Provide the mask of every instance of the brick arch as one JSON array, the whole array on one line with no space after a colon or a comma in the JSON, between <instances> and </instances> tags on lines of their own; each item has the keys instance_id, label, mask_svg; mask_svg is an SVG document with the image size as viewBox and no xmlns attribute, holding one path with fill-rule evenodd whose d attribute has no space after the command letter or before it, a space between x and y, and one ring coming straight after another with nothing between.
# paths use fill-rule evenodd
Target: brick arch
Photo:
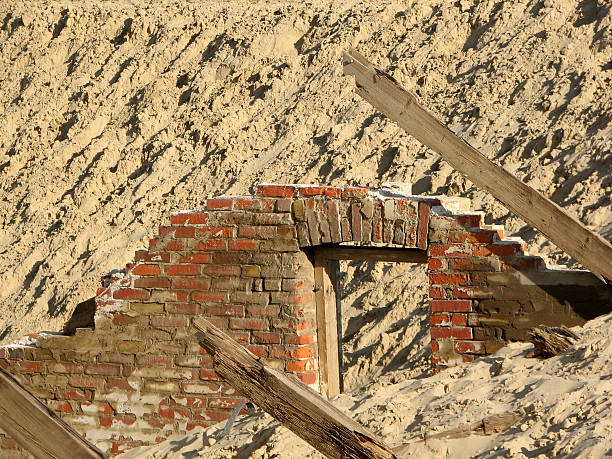
<instances>
[{"instance_id":1,"label":"brick arch","mask_svg":"<svg viewBox=\"0 0 612 459\"><path fill-rule=\"evenodd\" d=\"M450 365L492 352L508 340L524 338L529 327L544 320L552 324L574 325L587 319L581 302L610 304L611 290L603 291L591 273L564 271L552 279L541 258L526 255L522 241L504 239L502 228L483 225L481 213L467 211L467 200L396 195L366 188L287 185L259 185L256 196L208 198L205 210L173 213L146 249L139 250L124 270L106 277L96 295L95 329L79 328L74 336L34 333L17 345L0 348L0 367L10 372L84 436L110 454L224 420L242 398L213 371L211 358L197 344L191 322L194 316L204 316L273 367L293 374L315 388L319 383L313 264L306 249L332 243L381 244L427 251L433 365ZM11 440L0 437L0 449L12 449ZM576 287L574 297L567 292L568 285Z\"/></svg>"}]
</instances>

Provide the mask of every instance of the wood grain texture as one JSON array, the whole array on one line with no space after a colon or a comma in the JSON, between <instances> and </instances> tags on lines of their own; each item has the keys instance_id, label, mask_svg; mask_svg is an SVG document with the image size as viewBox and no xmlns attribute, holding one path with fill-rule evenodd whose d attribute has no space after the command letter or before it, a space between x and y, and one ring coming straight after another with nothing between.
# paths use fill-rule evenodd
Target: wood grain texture
<instances>
[{"instance_id":1,"label":"wood grain texture","mask_svg":"<svg viewBox=\"0 0 612 459\"><path fill-rule=\"evenodd\" d=\"M104 454L83 438L52 411L21 386L11 375L0 369L0 427L14 440L21 446L37 458L77 459L86 458L105 458Z\"/></svg>"},{"instance_id":2,"label":"wood grain texture","mask_svg":"<svg viewBox=\"0 0 612 459\"><path fill-rule=\"evenodd\" d=\"M329 399L340 393L340 373L339 350L338 323L337 319L338 307L336 297L336 281L338 269L338 259L328 259L325 255L325 250L315 249L315 262L314 266L315 282L315 293L317 328L317 337L319 357L321 383Z\"/></svg>"},{"instance_id":3,"label":"wood grain texture","mask_svg":"<svg viewBox=\"0 0 612 459\"><path fill-rule=\"evenodd\" d=\"M237 390L327 457L332 458L396 458L395 454L381 439L347 416L310 388L296 378L274 370L205 319L197 318L193 320L195 327L200 330L197 337L200 343L213 357L215 371Z\"/></svg>"},{"instance_id":4,"label":"wood grain texture","mask_svg":"<svg viewBox=\"0 0 612 459\"><path fill-rule=\"evenodd\" d=\"M612 245L600 236L587 229L579 220L493 162L451 131L419 104L414 95L400 87L392 77L377 69L353 48L343 54L344 74L355 76L358 94L422 143L438 153L456 169L477 186L486 190L501 202L511 211L544 234L556 245L578 261L604 282L612 283Z\"/></svg>"},{"instance_id":5,"label":"wood grain texture","mask_svg":"<svg viewBox=\"0 0 612 459\"><path fill-rule=\"evenodd\" d=\"M324 258L334 260L351 260L381 262L427 263L427 254L426 250L403 248L365 247L324 247L316 247L316 253Z\"/></svg>"}]
</instances>

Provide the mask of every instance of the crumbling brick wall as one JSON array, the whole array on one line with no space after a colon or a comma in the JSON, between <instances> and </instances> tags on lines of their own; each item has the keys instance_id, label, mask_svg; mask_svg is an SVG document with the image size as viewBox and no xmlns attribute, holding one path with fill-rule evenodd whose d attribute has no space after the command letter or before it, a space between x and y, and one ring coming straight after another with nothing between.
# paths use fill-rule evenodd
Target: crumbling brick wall
<instances>
[{"instance_id":1,"label":"crumbling brick wall","mask_svg":"<svg viewBox=\"0 0 612 459\"><path fill-rule=\"evenodd\" d=\"M432 364L442 366L454 365L460 362L469 362L479 356L493 353L509 341L528 341L528 330L541 325L556 326L574 326L612 310L612 287L604 284L589 272L563 269L549 269L541 256L528 256L524 243L518 239L504 238L504 228L483 224L483 214L478 212L452 213L441 207L434 207L431 212L428 257Z\"/></svg>"},{"instance_id":2,"label":"crumbling brick wall","mask_svg":"<svg viewBox=\"0 0 612 459\"><path fill-rule=\"evenodd\" d=\"M172 213L169 224L161 227L147 249L138 251L124 271L107 276L96 297L95 329L79 328L74 336L51 334L30 335L28 343L0 348L0 366L17 377L31 391L83 435L107 453L114 454L131 447L163 440L168 435L205 427L227 418L242 398L213 371L211 358L197 344L191 318L202 315L274 367L293 374L314 388L319 385L312 248L323 244L360 243L428 250L433 365L451 365L495 350L507 340L524 339L527 328L542 321L573 325L584 321L589 310L579 296L588 293L609 304L610 296L589 273L574 273L572 282L587 285L588 291L555 285L554 274L544 270L542 258L525 256L521 242L503 240L502 230L483 226L481 214L461 212L462 200L399 196L365 188L280 185L259 185L257 196L208 198L205 211ZM0 447L4 453L19 454L11 439L2 437Z\"/></svg>"}]
</instances>

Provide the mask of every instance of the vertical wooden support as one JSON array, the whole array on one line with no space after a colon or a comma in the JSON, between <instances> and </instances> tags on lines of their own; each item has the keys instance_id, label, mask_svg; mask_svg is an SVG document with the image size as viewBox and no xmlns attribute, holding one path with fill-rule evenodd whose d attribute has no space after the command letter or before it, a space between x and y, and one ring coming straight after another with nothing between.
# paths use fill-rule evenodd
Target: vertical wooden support
<instances>
[{"instance_id":1,"label":"vertical wooden support","mask_svg":"<svg viewBox=\"0 0 612 459\"><path fill-rule=\"evenodd\" d=\"M319 358L320 376L322 391L327 393L328 399L340 393L340 375L338 333L338 309L335 291L339 264L337 260L326 259L319 251L315 250L315 291L318 347Z\"/></svg>"}]
</instances>

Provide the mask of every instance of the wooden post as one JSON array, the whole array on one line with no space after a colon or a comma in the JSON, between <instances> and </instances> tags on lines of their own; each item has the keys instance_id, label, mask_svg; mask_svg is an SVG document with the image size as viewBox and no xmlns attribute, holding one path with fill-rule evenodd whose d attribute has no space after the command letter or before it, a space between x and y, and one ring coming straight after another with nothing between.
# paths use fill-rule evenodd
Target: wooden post
<instances>
[{"instance_id":1,"label":"wooden post","mask_svg":"<svg viewBox=\"0 0 612 459\"><path fill-rule=\"evenodd\" d=\"M96 458L100 459L105 457L103 453L84 439L51 410L20 385L11 375L0 369L0 427L14 440L21 446L37 458L74 459Z\"/></svg>"},{"instance_id":2,"label":"wooden post","mask_svg":"<svg viewBox=\"0 0 612 459\"><path fill-rule=\"evenodd\" d=\"M326 259L320 249L315 249L315 262L314 266L317 331L318 353L322 388L327 394L328 398L338 395L340 391L340 362L338 326L338 308L335 290L336 288L339 261Z\"/></svg>"},{"instance_id":3,"label":"wooden post","mask_svg":"<svg viewBox=\"0 0 612 459\"><path fill-rule=\"evenodd\" d=\"M329 458L396 458L396 456L381 439L347 416L313 390L296 378L274 370L205 319L196 317L192 323L203 333L198 333L199 342L213 357L215 371L237 390L323 454Z\"/></svg>"},{"instance_id":4,"label":"wooden post","mask_svg":"<svg viewBox=\"0 0 612 459\"><path fill-rule=\"evenodd\" d=\"M399 86L393 78L376 68L353 48L343 54L344 74L356 76L357 93L422 143L438 153L456 169L477 186L486 190L501 202L511 211L544 234L556 245L577 260L599 278L605 282L612 283L612 245L599 235L589 230L576 218L502 168L496 165L474 148L451 131L418 103L415 96Z\"/></svg>"}]
</instances>

